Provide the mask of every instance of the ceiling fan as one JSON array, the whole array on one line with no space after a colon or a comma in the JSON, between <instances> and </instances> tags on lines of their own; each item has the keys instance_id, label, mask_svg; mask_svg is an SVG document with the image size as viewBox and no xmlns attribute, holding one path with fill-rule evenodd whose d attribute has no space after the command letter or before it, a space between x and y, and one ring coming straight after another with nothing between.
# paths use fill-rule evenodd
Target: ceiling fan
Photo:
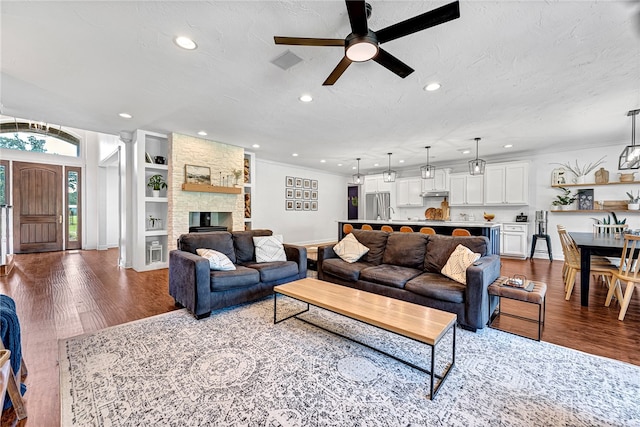
<instances>
[{"instance_id":1,"label":"ceiling fan","mask_svg":"<svg viewBox=\"0 0 640 427\"><path fill-rule=\"evenodd\" d=\"M333 85L344 72L352 62L363 62L371 59L403 78L411 74L414 70L410 67L383 49L378 45L440 24L460 17L459 2L457 1L387 27L377 31L373 31L368 28L367 20L371 13L371 5L362 0L345 0L352 32L344 39L286 37L274 36L275 44L292 45L319 46L343 46L346 54L322 85Z\"/></svg>"}]
</instances>

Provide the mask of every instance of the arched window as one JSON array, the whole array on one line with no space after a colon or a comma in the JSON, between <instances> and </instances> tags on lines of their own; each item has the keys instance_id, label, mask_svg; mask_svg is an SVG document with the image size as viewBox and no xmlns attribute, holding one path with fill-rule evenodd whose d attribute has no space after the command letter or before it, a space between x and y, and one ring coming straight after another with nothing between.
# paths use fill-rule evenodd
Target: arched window
<instances>
[{"instance_id":1,"label":"arched window","mask_svg":"<svg viewBox=\"0 0 640 427\"><path fill-rule=\"evenodd\" d=\"M54 127L45 123L22 121L15 119L11 121L0 123L0 148L13 149L23 151L38 152L42 153L68 156L79 157L80 139L62 130L61 127Z\"/></svg>"}]
</instances>

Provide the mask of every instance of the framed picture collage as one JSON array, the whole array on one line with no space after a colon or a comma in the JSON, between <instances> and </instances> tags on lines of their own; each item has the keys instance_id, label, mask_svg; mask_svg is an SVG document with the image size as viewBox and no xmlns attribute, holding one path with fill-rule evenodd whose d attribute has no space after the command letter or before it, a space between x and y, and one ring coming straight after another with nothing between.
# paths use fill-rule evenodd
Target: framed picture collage
<instances>
[{"instance_id":1,"label":"framed picture collage","mask_svg":"<svg viewBox=\"0 0 640 427\"><path fill-rule=\"evenodd\" d=\"M318 211L318 181L311 179L298 177L286 176L285 181L285 210L290 211Z\"/></svg>"}]
</instances>

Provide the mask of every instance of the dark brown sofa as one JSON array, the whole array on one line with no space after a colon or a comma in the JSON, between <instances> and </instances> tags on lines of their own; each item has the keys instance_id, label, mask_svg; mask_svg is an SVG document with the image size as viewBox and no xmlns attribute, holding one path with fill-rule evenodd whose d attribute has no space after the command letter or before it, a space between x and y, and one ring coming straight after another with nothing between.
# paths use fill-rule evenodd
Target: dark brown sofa
<instances>
[{"instance_id":1,"label":"dark brown sofa","mask_svg":"<svg viewBox=\"0 0 640 427\"><path fill-rule=\"evenodd\" d=\"M484 328L489 318L489 297L492 301L491 308L495 307L497 299L488 295L487 288L500 274L500 256L490 254L489 240L483 236L463 236L428 235L420 233L409 233L357 230L352 230L353 234L360 243L369 248L369 252L356 262L351 264L344 261L334 252L333 245L319 247L317 265L318 279L454 313L458 315L458 322L462 327L473 331ZM482 255L477 263L466 270L466 286L440 274L441 270L459 243Z\"/></svg>"},{"instance_id":2,"label":"dark brown sofa","mask_svg":"<svg viewBox=\"0 0 640 427\"><path fill-rule=\"evenodd\" d=\"M177 249L170 252L169 259L169 293L174 299L177 305L185 307L198 319L208 317L213 310L255 300L272 294L274 286L303 278L307 276L307 252L305 247L288 244L284 244L287 261L256 263L253 237L273 235L271 230L249 230L251 231L192 233L181 235L177 243ZM195 253L198 248L213 249L226 255L236 266L236 270L228 271L211 271L209 261Z\"/></svg>"}]
</instances>

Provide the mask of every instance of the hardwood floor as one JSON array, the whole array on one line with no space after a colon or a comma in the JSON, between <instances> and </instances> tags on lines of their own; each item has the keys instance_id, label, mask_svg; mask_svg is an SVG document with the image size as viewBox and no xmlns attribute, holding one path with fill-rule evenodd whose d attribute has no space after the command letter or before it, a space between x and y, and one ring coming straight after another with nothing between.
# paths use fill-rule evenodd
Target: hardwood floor
<instances>
[{"instance_id":1,"label":"hardwood floor","mask_svg":"<svg viewBox=\"0 0 640 427\"><path fill-rule=\"evenodd\" d=\"M173 300L168 294L168 273L167 269L142 273L117 267L117 250L103 251L74 251L16 255L14 269L8 277L0 277L0 292L9 295L16 301L21 327L24 358L29 370L25 400L29 418L18 423L10 410L3 414L1 425L58 426L60 417L58 357L58 340L166 312L174 310ZM619 306L613 303L609 309L603 306L606 295L606 287L600 284L591 284L590 307L580 307L578 285L570 301L564 300L561 272L562 263L543 260L524 261L503 259L502 275L524 274L529 278L548 283L546 318L542 340L583 351L640 365L640 292L635 292L624 322L617 321ZM532 333L534 324L505 318L499 324L514 331ZM536 317L529 307L514 306L505 300L504 310L512 308L520 314L531 312L530 317Z\"/></svg>"}]
</instances>

